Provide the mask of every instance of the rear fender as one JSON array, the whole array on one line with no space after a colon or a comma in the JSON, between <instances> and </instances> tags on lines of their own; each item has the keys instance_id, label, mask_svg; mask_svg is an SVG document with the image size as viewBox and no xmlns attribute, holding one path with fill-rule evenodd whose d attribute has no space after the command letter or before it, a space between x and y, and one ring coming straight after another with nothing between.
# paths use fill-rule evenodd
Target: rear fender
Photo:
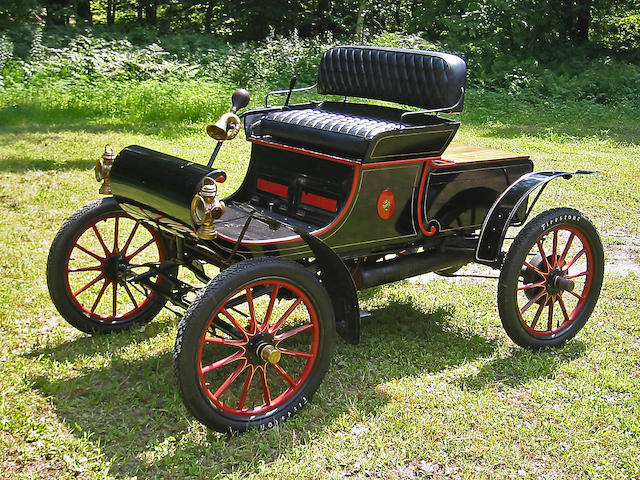
<instances>
[{"instance_id":1,"label":"rear fender","mask_svg":"<svg viewBox=\"0 0 640 480\"><path fill-rule=\"evenodd\" d=\"M507 231L516 213L520 207L538 187L542 187L528 209L525 216L521 221L524 222L546 186L550 181L560 177L569 179L576 174L592 174L597 172L577 170L568 172L554 171L532 172L524 175L507 188L492 206L484 220L476 250L476 258L478 262L492 264L499 260L501 250Z\"/></svg>"}]
</instances>

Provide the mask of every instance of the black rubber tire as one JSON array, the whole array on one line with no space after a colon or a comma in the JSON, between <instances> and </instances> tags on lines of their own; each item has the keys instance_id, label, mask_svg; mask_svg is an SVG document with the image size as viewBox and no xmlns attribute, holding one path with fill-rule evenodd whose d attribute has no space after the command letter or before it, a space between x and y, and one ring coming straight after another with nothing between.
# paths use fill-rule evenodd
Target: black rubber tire
<instances>
[{"instance_id":1,"label":"black rubber tire","mask_svg":"<svg viewBox=\"0 0 640 480\"><path fill-rule=\"evenodd\" d=\"M595 307L601 289L604 272L604 256L602 244L595 226L580 211L570 208L556 208L544 212L538 215L523 227L514 240L508 251L499 277L497 297L498 308L502 324L509 337L517 344L523 347L534 349L559 346L575 336L585 324ZM589 244L592 256L589 268L591 277L589 289L586 293L584 302L571 321L563 328L560 324L557 331L551 328L539 334L530 330L535 330L535 325L524 325L521 319L517 288L521 280L523 284L519 287L524 288L523 273L527 268L524 263L531 251L536 247L537 241L558 228L565 228L582 234L585 239L580 242ZM549 305L538 303L542 311ZM548 291L546 286L538 289L538 292ZM557 311L561 309L551 306Z\"/></svg>"},{"instance_id":2,"label":"black rubber tire","mask_svg":"<svg viewBox=\"0 0 640 480\"><path fill-rule=\"evenodd\" d=\"M243 432L252 429L269 429L285 421L300 410L311 399L327 372L336 342L336 335L334 313L329 296L315 275L293 261L270 257L261 257L242 261L223 271L206 286L191 305L179 325L174 351L175 369L180 394L185 405L197 420L208 427L223 433ZM199 378L200 369L199 350L203 337L208 329L212 317L232 295L247 286L260 281L272 281L285 282L297 288L307 296L313 306L319 326L317 355L307 376L289 398L276 408L250 417L232 414L215 405L208 397Z\"/></svg>"},{"instance_id":3,"label":"black rubber tire","mask_svg":"<svg viewBox=\"0 0 640 480\"><path fill-rule=\"evenodd\" d=\"M166 303L166 299L158 295L153 296L149 302L141 307L140 311L123 320L113 321L103 321L93 318L81 309L73 300L72 295L66 287L66 260L78 239L96 220L106 216L115 215L123 215L130 218L120 207L113 197L107 197L89 203L77 211L67 219L53 240L49 253L47 265L47 283L51 298L60 315L70 324L79 330L89 334L108 333L128 329L134 326L150 322L161 310ZM167 257L171 257L171 250L162 237L158 235L157 241L161 242Z\"/></svg>"}]
</instances>

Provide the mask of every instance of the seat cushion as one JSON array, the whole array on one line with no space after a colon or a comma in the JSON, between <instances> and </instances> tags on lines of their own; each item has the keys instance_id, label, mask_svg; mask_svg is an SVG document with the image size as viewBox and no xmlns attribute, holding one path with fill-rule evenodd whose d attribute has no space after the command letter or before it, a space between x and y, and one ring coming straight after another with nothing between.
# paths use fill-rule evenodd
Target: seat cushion
<instances>
[{"instance_id":1,"label":"seat cushion","mask_svg":"<svg viewBox=\"0 0 640 480\"><path fill-rule=\"evenodd\" d=\"M377 135L383 132L403 128L401 123L390 121L344 114L315 109L294 110L273 112L266 115L261 122L262 133L278 139L290 141L322 151L336 151L350 155L361 157L365 154L371 140Z\"/></svg>"},{"instance_id":2,"label":"seat cushion","mask_svg":"<svg viewBox=\"0 0 640 480\"><path fill-rule=\"evenodd\" d=\"M466 79L466 65L463 59L455 55L439 52L381 47L357 46L340 46L328 50L323 56L318 69L317 89L319 94L330 94L381 100L428 109L445 109L449 112L462 112L462 102Z\"/></svg>"}]
</instances>

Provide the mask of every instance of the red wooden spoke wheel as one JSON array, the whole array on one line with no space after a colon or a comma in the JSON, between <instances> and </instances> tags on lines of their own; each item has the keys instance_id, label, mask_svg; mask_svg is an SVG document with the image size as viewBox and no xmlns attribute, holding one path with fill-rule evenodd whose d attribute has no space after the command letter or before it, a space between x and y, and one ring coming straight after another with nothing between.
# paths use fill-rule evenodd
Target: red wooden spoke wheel
<instances>
[{"instance_id":1,"label":"red wooden spoke wheel","mask_svg":"<svg viewBox=\"0 0 640 480\"><path fill-rule=\"evenodd\" d=\"M539 215L523 228L514 241L506 257L500 277L498 292L498 304L502 322L509 336L519 345L531 347L553 346L560 344L573 337L582 327L591 314L599 295L603 276L603 249L595 227L579 211L564 208L550 210Z\"/></svg>"},{"instance_id":2,"label":"red wooden spoke wheel","mask_svg":"<svg viewBox=\"0 0 640 480\"><path fill-rule=\"evenodd\" d=\"M186 405L200 421L221 432L240 431L257 427L268 428L286 420L309 401L326 372L335 343L335 330L332 309L327 295L315 276L296 263L281 259L259 258L242 262L224 271L207 286L181 322L175 348L176 368L181 394Z\"/></svg>"},{"instance_id":3,"label":"red wooden spoke wheel","mask_svg":"<svg viewBox=\"0 0 640 480\"><path fill-rule=\"evenodd\" d=\"M63 317L78 329L89 333L114 331L150 321L166 302L152 291L145 291L128 283L124 275L127 268L149 263L154 264L167 260L167 248L158 232L136 221L120 209L114 199L108 198L88 204L67 220L53 242L49 257L47 274L49 287L54 303ZM153 283L160 284L164 280L160 277L152 277Z\"/></svg>"}]
</instances>

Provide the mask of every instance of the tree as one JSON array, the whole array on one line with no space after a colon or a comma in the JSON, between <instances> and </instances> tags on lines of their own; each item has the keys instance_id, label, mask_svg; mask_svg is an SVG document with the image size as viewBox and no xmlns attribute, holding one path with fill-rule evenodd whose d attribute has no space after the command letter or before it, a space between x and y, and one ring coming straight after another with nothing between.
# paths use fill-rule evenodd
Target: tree
<instances>
[{"instance_id":1,"label":"tree","mask_svg":"<svg viewBox=\"0 0 640 480\"><path fill-rule=\"evenodd\" d=\"M93 20L92 16L90 0L76 0L76 13L79 20L89 25L93 25Z\"/></svg>"}]
</instances>

